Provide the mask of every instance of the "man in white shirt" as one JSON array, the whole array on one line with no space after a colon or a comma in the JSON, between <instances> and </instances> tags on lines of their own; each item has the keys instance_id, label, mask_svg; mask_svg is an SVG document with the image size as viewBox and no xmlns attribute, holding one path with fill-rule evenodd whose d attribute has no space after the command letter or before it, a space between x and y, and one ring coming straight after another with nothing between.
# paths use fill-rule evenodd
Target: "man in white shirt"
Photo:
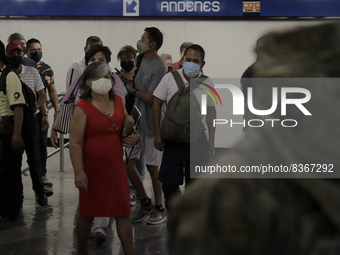
<instances>
[{"instance_id":1,"label":"man in white shirt","mask_svg":"<svg viewBox=\"0 0 340 255\"><path fill-rule=\"evenodd\" d=\"M74 61L70 67L67 72L66 81L66 89L68 89L68 88L73 81L73 80L77 78L82 74L86 67L85 62L85 57L82 57L82 58L75 61ZM103 44L100 38L96 36L91 36L87 38L86 43L84 49L84 53L92 46L98 44L103 45Z\"/></svg>"},{"instance_id":2,"label":"man in white shirt","mask_svg":"<svg viewBox=\"0 0 340 255\"><path fill-rule=\"evenodd\" d=\"M81 74L82 75L86 67L85 60L85 56L81 57L83 58L74 61L70 67L67 72L66 79L66 91L71 84L72 84L73 80L78 78ZM97 45L98 44L103 45L102 41L99 37L95 36L91 36L87 38L86 43L84 49L84 53L86 53L93 45ZM109 64L110 67L113 72L113 67Z\"/></svg>"},{"instance_id":3,"label":"man in white shirt","mask_svg":"<svg viewBox=\"0 0 340 255\"><path fill-rule=\"evenodd\" d=\"M200 165L208 159L209 152L212 156L214 153L215 128L213 126L213 121L216 117L215 103L211 97L207 97L207 111L206 118L201 121L205 121L208 129L209 140L208 142L203 129L198 139L191 143L181 142L170 140L163 140L161 130L161 112L162 106L165 102L169 103L170 99L177 93L178 87L175 79L173 73L168 73L163 78L157 87L153 94L155 97L153 109L153 120L155 137L154 142L155 148L163 152L163 156L159 174L159 179L162 183L162 187L165 199L165 204L168 211L169 209L169 202L174 195L180 193L179 185L183 185L183 172L185 172L185 181L187 185L190 181L190 162L192 166L194 160L196 165ZM203 67L205 63L204 59L205 55L204 49L199 45L195 44L186 48L183 59L183 68L176 71L179 75L186 87L193 86L189 84L195 84L195 80L200 77L202 73L200 71ZM196 88L193 92L199 104L201 104L201 98L205 91ZM214 88L213 82L206 77L204 83ZM195 155L195 159L191 158L190 155ZM194 154L190 153L190 149L194 151Z\"/></svg>"}]
</instances>

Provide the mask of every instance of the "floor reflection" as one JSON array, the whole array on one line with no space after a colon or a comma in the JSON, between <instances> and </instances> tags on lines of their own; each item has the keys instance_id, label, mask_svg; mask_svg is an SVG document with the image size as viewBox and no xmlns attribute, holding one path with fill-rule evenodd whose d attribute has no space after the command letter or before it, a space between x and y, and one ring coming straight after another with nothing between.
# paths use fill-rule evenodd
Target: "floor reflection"
<instances>
[{"instance_id":1,"label":"floor reflection","mask_svg":"<svg viewBox=\"0 0 340 255\"><path fill-rule=\"evenodd\" d=\"M29 176L23 176L24 192L25 197L22 212L19 220L15 222L2 224L0 226L0 255L72 255L76 254L77 240L76 242L75 226L78 210L78 192L73 183L73 172L68 155L68 151L65 152L65 173L59 172L59 159L57 155L48 160L48 179L53 182L53 187L54 195L48 199L48 206L44 207L35 204L34 192L31 188L32 184ZM166 222L160 225L152 226L146 225L145 221L133 225L135 255L168 255L167 244L167 237ZM123 253L117 233L114 221L111 221L112 224L107 232L107 241L100 246L96 245L94 239L89 239L89 250L91 255L123 255ZM147 192L152 195L152 190L150 178L146 178L145 182Z\"/></svg>"}]
</instances>

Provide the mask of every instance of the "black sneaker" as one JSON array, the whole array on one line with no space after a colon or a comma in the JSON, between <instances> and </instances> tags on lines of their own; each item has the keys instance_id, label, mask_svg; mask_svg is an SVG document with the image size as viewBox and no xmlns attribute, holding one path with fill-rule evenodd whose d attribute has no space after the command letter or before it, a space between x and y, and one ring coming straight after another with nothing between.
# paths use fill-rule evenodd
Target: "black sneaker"
<instances>
[{"instance_id":1,"label":"black sneaker","mask_svg":"<svg viewBox=\"0 0 340 255\"><path fill-rule=\"evenodd\" d=\"M45 194L43 193L36 193L35 198L36 198L36 202L41 206L46 206L48 201L47 202L47 198Z\"/></svg>"},{"instance_id":2,"label":"black sneaker","mask_svg":"<svg viewBox=\"0 0 340 255\"><path fill-rule=\"evenodd\" d=\"M100 245L105 242L106 242L106 234L103 233L98 231L98 232L95 233L95 235L96 245Z\"/></svg>"}]
</instances>

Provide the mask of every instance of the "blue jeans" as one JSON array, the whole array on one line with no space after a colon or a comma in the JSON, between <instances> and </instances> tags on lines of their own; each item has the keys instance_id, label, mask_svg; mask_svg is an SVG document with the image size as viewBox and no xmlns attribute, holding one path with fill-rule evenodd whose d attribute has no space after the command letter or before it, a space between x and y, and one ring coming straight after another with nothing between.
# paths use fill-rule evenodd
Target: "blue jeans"
<instances>
[{"instance_id":1,"label":"blue jeans","mask_svg":"<svg viewBox=\"0 0 340 255\"><path fill-rule=\"evenodd\" d=\"M140 175L142 180L146 179L145 178L145 173L146 163L145 154L144 150L142 150L140 155L140 159L136 160L136 165L137 171L138 171ZM136 196L135 193L135 189L129 179L129 183L130 195Z\"/></svg>"}]
</instances>

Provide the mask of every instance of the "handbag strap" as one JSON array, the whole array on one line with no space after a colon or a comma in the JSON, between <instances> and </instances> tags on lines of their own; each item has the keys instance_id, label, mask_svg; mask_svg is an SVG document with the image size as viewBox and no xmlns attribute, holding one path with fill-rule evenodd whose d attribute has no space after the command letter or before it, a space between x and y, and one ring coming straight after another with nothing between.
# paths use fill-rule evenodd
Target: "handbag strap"
<instances>
[{"instance_id":1,"label":"handbag strap","mask_svg":"<svg viewBox=\"0 0 340 255\"><path fill-rule=\"evenodd\" d=\"M75 99L77 95L79 86L79 82L82 76L80 77L79 78L69 97L67 101L74 100L75 100ZM75 90L77 90L76 93L77 94L74 94Z\"/></svg>"}]
</instances>

